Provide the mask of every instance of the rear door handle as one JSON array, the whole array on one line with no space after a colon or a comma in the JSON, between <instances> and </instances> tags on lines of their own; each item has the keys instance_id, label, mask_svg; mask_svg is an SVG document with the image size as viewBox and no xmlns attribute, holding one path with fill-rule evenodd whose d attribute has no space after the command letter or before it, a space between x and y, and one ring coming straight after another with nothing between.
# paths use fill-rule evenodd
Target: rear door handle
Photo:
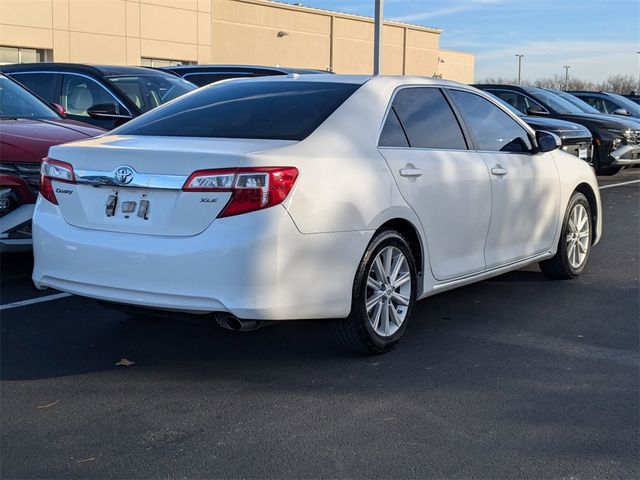
<instances>
[{"instance_id":1,"label":"rear door handle","mask_svg":"<svg viewBox=\"0 0 640 480\"><path fill-rule=\"evenodd\" d=\"M399 172L401 176L406 177L418 177L422 175L422 170L414 167L415 168L401 168Z\"/></svg>"},{"instance_id":2,"label":"rear door handle","mask_svg":"<svg viewBox=\"0 0 640 480\"><path fill-rule=\"evenodd\" d=\"M493 175L500 176L505 176L508 172L508 170L504 168L500 165L497 165L492 168L491 167L491 172Z\"/></svg>"}]
</instances>

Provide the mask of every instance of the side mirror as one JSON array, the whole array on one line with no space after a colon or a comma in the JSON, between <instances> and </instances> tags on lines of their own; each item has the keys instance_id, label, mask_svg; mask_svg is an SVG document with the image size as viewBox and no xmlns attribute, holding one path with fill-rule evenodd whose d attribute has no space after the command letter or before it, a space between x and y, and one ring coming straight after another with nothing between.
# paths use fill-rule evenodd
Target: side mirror
<instances>
[{"instance_id":1,"label":"side mirror","mask_svg":"<svg viewBox=\"0 0 640 480\"><path fill-rule=\"evenodd\" d=\"M631 115L626 109L622 108L617 108L619 109L615 109L612 113L616 115L629 116Z\"/></svg>"},{"instance_id":2,"label":"side mirror","mask_svg":"<svg viewBox=\"0 0 640 480\"><path fill-rule=\"evenodd\" d=\"M51 102L50 105L62 118L66 118L66 112L63 106L57 103L53 102Z\"/></svg>"},{"instance_id":3,"label":"side mirror","mask_svg":"<svg viewBox=\"0 0 640 480\"><path fill-rule=\"evenodd\" d=\"M100 104L94 105L88 108L87 113L91 118L96 119L103 120L124 119L128 120L132 118L129 114L118 114L116 106L117 105L108 103L106 104Z\"/></svg>"},{"instance_id":4,"label":"side mirror","mask_svg":"<svg viewBox=\"0 0 640 480\"><path fill-rule=\"evenodd\" d=\"M549 115L549 112L542 108L542 107L535 105L531 106L526 109L526 114L531 115Z\"/></svg>"},{"instance_id":5,"label":"side mirror","mask_svg":"<svg viewBox=\"0 0 640 480\"><path fill-rule=\"evenodd\" d=\"M538 146L539 152L547 152L552 151L562 146L562 142L560 138L556 135L552 133L545 131L536 131L536 139Z\"/></svg>"}]
</instances>

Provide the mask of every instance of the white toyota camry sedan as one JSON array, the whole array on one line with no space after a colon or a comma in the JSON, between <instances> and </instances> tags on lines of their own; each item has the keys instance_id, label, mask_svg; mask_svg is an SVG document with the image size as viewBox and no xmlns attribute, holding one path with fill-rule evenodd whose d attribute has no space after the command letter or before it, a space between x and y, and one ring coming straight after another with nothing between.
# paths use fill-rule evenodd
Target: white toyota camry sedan
<instances>
[{"instance_id":1,"label":"white toyota camry sedan","mask_svg":"<svg viewBox=\"0 0 640 480\"><path fill-rule=\"evenodd\" d=\"M471 87L447 81L415 77L317 75L227 81L194 91L150 112L101 137L53 147L42 167L41 195L36 206L33 229L35 261L33 280L38 288L48 287L125 306L190 313L214 313L221 326L244 331L274 320L336 318L340 337L355 350L376 353L391 350L405 333L416 300L538 262L547 277L569 280L582 272L601 233L602 212L596 180L588 163L557 149L560 141L550 133L535 132L495 99Z\"/></svg>"}]
</instances>

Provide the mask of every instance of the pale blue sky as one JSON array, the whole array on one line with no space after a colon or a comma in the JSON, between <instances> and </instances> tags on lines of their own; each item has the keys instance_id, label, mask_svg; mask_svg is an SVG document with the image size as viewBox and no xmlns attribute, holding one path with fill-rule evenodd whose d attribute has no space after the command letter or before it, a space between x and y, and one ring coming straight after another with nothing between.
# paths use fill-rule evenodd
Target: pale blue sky
<instances>
[{"instance_id":1,"label":"pale blue sky","mask_svg":"<svg viewBox=\"0 0 640 480\"><path fill-rule=\"evenodd\" d=\"M384 0L385 18L444 29L440 48L467 51L476 54L476 80L500 76L513 78L517 76L517 53L523 53L523 78L533 79L554 74L564 74L563 65L570 65L570 75L589 80L601 81L611 74L627 74L638 76L640 57L636 52L640 51L640 0ZM297 0L307 6L363 15L372 16L374 0Z\"/></svg>"}]
</instances>

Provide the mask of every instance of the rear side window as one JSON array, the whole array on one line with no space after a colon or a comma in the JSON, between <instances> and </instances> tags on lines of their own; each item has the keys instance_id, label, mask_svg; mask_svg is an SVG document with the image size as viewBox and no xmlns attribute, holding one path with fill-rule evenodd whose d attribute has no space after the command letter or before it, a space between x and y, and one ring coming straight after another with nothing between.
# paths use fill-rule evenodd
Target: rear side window
<instances>
[{"instance_id":1,"label":"rear side window","mask_svg":"<svg viewBox=\"0 0 640 480\"><path fill-rule=\"evenodd\" d=\"M532 148L527 131L502 110L487 100L475 94L458 90L449 90L451 95L473 137L477 149L487 151L518 152L528 152Z\"/></svg>"},{"instance_id":2,"label":"rear side window","mask_svg":"<svg viewBox=\"0 0 640 480\"><path fill-rule=\"evenodd\" d=\"M264 81L242 80L204 88L159 108L120 127L114 133L125 135L146 135L262 139L302 140L310 134L353 93L359 88L360 84L288 81Z\"/></svg>"},{"instance_id":3,"label":"rear side window","mask_svg":"<svg viewBox=\"0 0 640 480\"><path fill-rule=\"evenodd\" d=\"M467 147L462 131L448 103L440 89L415 87L401 89L394 98L391 112L394 110L403 127L411 147L416 148L449 149L466 149ZM393 118L390 111L389 117Z\"/></svg>"},{"instance_id":4,"label":"rear side window","mask_svg":"<svg viewBox=\"0 0 640 480\"><path fill-rule=\"evenodd\" d=\"M13 78L33 92L48 102L60 102L59 98L55 95L54 88L57 82L56 81L59 75L55 73L17 73L12 75Z\"/></svg>"},{"instance_id":5,"label":"rear side window","mask_svg":"<svg viewBox=\"0 0 640 480\"><path fill-rule=\"evenodd\" d=\"M409 147L409 143L406 135L396 113L394 108L392 107L389 112L383 129L380 137L379 146L396 147Z\"/></svg>"}]
</instances>

